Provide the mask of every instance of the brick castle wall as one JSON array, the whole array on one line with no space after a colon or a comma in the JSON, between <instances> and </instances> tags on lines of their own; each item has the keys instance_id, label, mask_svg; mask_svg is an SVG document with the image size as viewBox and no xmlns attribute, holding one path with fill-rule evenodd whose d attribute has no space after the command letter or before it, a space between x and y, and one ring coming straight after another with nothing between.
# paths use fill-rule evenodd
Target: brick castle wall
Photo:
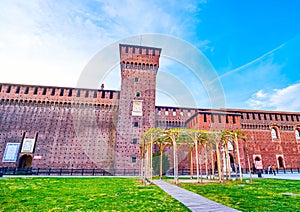
<instances>
[{"instance_id":1,"label":"brick castle wall","mask_svg":"<svg viewBox=\"0 0 300 212\"><path fill-rule=\"evenodd\" d=\"M81 168L113 168L116 112L117 112L119 92L113 91L67 88L5 84L1 84L0 97L0 121L1 125L0 132L0 157L2 158L6 144L7 142L21 143L23 138L35 138L37 135L36 147L33 154L31 154L32 158L41 158L32 162L33 167ZM19 164L7 163L2 163L1 159L0 166L16 166ZM22 152L18 157L20 158L23 154Z\"/></svg>"},{"instance_id":2,"label":"brick castle wall","mask_svg":"<svg viewBox=\"0 0 300 212\"><path fill-rule=\"evenodd\" d=\"M22 143L24 138L37 138L34 152L29 154L33 157L32 167L84 168L139 168L139 144L142 139L142 133L151 127L173 128L178 127L194 128L207 130L232 129L241 129L246 133L247 143L240 142L240 149L243 167L247 167L246 149L248 149L251 164L257 156L262 160L264 166L274 165L278 168L280 159L285 167L300 167L300 136L295 136L300 134L300 113L288 112L232 109L224 109L216 110L193 108L155 106L156 73L158 72L161 49L155 48L120 44L120 64L122 80L121 91L98 89L91 89L11 84L4 83L0 84L0 158L3 157L5 147L8 142ZM182 149L180 159L182 167L189 167L188 149ZM0 160L0 166L18 166L18 161L14 163L4 163ZM133 107L138 102L142 110L135 113ZM272 138L273 129L276 133L277 138ZM25 153L19 153L18 158L22 157ZM172 153L169 160L172 161ZM168 147L166 151L171 151Z\"/></svg>"}]
</instances>

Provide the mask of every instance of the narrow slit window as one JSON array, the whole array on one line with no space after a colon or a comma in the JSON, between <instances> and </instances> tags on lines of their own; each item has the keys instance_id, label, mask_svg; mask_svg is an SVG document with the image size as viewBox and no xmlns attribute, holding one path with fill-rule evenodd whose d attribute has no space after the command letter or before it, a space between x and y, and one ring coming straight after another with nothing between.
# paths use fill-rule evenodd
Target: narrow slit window
<instances>
[{"instance_id":1,"label":"narrow slit window","mask_svg":"<svg viewBox=\"0 0 300 212\"><path fill-rule=\"evenodd\" d=\"M26 87L25 92L25 94L28 94L29 90L29 87Z\"/></svg>"},{"instance_id":2,"label":"narrow slit window","mask_svg":"<svg viewBox=\"0 0 300 212\"><path fill-rule=\"evenodd\" d=\"M44 88L43 91L42 95L46 95L47 89L48 88Z\"/></svg>"},{"instance_id":3,"label":"narrow slit window","mask_svg":"<svg viewBox=\"0 0 300 212\"><path fill-rule=\"evenodd\" d=\"M35 87L34 91L34 95L36 95L38 92L38 87Z\"/></svg>"}]
</instances>

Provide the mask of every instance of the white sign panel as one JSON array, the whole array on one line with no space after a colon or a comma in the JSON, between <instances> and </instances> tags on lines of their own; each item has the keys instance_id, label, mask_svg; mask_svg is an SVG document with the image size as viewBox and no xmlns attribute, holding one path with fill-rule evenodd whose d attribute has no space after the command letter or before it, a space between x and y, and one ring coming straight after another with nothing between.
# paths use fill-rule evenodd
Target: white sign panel
<instances>
[{"instance_id":1,"label":"white sign panel","mask_svg":"<svg viewBox=\"0 0 300 212\"><path fill-rule=\"evenodd\" d=\"M34 148L35 143L35 139L33 139L25 138L23 141L22 149L21 152L24 153L24 152L28 153L32 153Z\"/></svg>"},{"instance_id":2,"label":"white sign panel","mask_svg":"<svg viewBox=\"0 0 300 212\"><path fill-rule=\"evenodd\" d=\"M42 158L42 156L34 156L34 158L32 159L37 160L41 160Z\"/></svg>"},{"instance_id":3,"label":"white sign panel","mask_svg":"<svg viewBox=\"0 0 300 212\"><path fill-rule=\"evenodd\" d=\"M255 161L255 165L256 169L263 169L263 166L262 161Z\"/></svg>"},{"instance_id":4,"label":"white sign panel","mask_svg":"<svg viewBox=\"0 0 300 212\"><path fill-rule=\"evenodd\" d=\"M133 101L132 116L141 116L143 115L142 106L142 101L140 100L135 100Z\"/></svg>"},{"instance_id":5,"label":"white sign panel","mask_svg":"<svg viewBox=\"0 0 300 212\"><path fill-rule=\"evenodd\" d=\"M2 162L16 162L17 158L20 145L20 143L7 143Z\"/></svg>"}]
</instances>

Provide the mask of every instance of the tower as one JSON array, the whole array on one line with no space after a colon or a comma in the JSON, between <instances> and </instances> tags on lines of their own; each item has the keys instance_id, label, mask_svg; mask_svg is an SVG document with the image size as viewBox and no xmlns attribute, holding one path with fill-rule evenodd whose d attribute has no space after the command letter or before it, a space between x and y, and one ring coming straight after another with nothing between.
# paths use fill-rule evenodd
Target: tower
<instances>
[{"instance_id":1,"label":"tower","mask_svg":"<svg viewBox=\"0 0 300 212\"><path fill-rule=\"evenodd\" d=\"M155 100L156 76L158 69L161 50L160 48L120 44L120 57L121 79L121 86L117 125L117 134L115 148L115 169L137 169L139 166L138 160L140 151L139 147L142 137L142 133L148 129L148 128L155 127Z\"/></svg>"}]
</instances>

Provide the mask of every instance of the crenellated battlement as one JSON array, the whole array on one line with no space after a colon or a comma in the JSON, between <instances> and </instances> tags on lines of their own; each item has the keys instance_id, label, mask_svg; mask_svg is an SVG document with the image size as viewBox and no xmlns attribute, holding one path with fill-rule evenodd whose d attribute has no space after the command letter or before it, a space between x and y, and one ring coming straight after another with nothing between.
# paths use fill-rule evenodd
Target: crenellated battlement
<instances>
[{"instance_id":1,"label":"crenellated battlement","mask_svg":"<svg viewBox=\"0 0 300 212\"><path fill-rule=\"evenodd\" d=\"M120 93L119 91L109 90L87 89L79 88L60 87L48 86L25 85L19 84L10 84L0 83L0 100L5 102L9 102L16 101L14 102L34 103L51 104L74 105L78 104L99 106L104 105L113 105L117 107Z\"/></svg>"},{"instance_id":2,"label":"crenellated battlement","mask_svg":"<svg viewBox=\"0 0 300 212\"><path fill-rule=\"evenodd\" d=\"M159 61L161 50L160 48L149 47L132 45L120 44L120 59L121 69L128 69L149 70L157 70L159 66Z\"/></svg>"},{"instance_id":3,"label":"crenellated battlement","mask_svg":"<svg viewBox=\"0 0 300 212\"><path fill-rule=\"evenodd\" d=\"M143 140L143 133L150 128L158 127L167 129L172 128L186 128L206 130L240 129L244 131L248 146L247 159L243 142L239 142L241 163L242 168L248 167L248 161L250 157L251 164L255 161L262 161L266 164L277 164L279 169L287 165L300 167L300 112L288 112L236 109L215 109L155 106L156 84L156 74L158 70L160 54L162 50L158 48L132 45L120 44L121 90L105 90L103 85L98 89L93 89L47 86L0 83L0 158L6 158L0 162L0 166L27 168L34 167L41 168L45 167L64 168L99 168L107 170L116 169L140 170L140 145ZM180 167L190 167L189 149L179 149L180 154L186 150L186 155L182 155ZM35 148L31 150L23 149L23 144L25 140ZM172 155L167 152L171 149L166 147L165 152L172 162ZM230 150L231 160L236 160L234 151ZM191 151L195 154L195 150Z\"/></svg>"}]
</instances>

